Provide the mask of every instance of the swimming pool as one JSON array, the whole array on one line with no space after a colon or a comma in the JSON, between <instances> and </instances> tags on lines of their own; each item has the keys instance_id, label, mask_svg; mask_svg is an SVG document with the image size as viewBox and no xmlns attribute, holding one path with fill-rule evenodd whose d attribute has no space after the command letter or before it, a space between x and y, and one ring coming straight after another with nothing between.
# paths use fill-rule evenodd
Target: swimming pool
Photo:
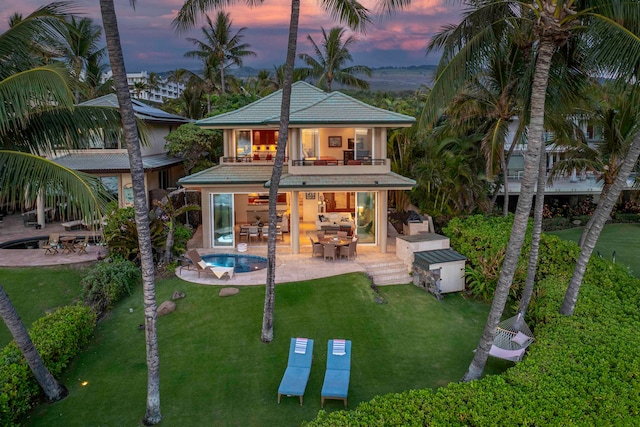
<instances>
[{"instance_id":1,"label":"swimming pool","mask_svg":"<svg viewBox=\"0 0 640 427\"><path fill-rule=\"evenodd\" d=\"M17 239L1 243L0 244L0 249L38 249L41 241L48 241L49 236L40 236L38 237L32 237L20 239ZM97 242L96 238L90 235L89 240L89 244L96 244ZM84 235L80 235L76 236L77 241L84 239Z\"/></svg>"},{"instance_id":2,"label":"swimming pool","mask_svg":"<svg viewBox=\"0 0 640 427\"><path fill-rule=\"evenodd\" d=\"M211 266L224 267L234 267L234 273L244 273L261 270L267 267L267 258L261 256L233 254L210 254L208 255L202 255L202 258L205 263Z\"/></svg>"}]
</instances>

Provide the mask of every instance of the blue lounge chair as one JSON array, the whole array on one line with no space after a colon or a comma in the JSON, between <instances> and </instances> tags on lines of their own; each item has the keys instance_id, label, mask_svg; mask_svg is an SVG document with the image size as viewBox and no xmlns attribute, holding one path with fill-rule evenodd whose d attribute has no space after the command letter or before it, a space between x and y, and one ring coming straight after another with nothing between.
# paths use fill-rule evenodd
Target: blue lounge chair
<instances>
[{"instance_id":1,"label":"blue lounge chair","mask_svg":"<svg viewBox=\"0 0 640 427\"><path fill-rule=\"evenodd\" d=\"M351 340L335 340L328 340L327 366L323 385L321 393L321 407L324 406L325 399L334 399L343 400L345 408L347 407L347 400L350 377Z\"/></svg>"},{"instance_id":2,"label":"blue lounge chair","mask_svg":"<svg viewBox=\"0 0 640 427\"><path fill-rule=\"evenodd\" d=\"M301 406L303 402L303 397L309 377L312 360L313 347L314 343L313 339L299 338L291 338L288 360L288 364L278 390L278 404L282 395L291 396L299 396Z\"/></svg>"}]
</instances>

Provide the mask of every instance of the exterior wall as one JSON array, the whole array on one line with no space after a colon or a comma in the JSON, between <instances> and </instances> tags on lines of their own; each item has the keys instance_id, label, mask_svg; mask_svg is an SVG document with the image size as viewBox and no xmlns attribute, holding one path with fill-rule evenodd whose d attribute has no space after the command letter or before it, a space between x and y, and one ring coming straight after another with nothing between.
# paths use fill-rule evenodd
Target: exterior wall
<instances>
[{"instance_id":1,"label":"exterior wall","mask_svg":"<svg viewBox=\"0 0 640 427\"><path fill-rule=\"evenodd\" d=\"M147 123L145 127L149 141L149 145L145 145L141 144L141 148L142 156L147 156L166 153L165 146L166 142L165 138L171 130L175 130L176 126L153 124Z\"/></svg>"},{"instance_id":2,"label":"exterior wall","mask_svg":"<svg viewBox=\"0 0 640 427\"><path fill-rule=\"evenodd\" d=\"M450 248L450 238L440 235L441 239L433 239L425 241L415 242L410 242L400 238L396 238L396 254L399 259L403 261L411 273L413 267L413 263L415 258L414 253L417 252L445 249ZM433 234L431 236L437 236L439 235Z\"/></svg>"},{"instance_id":3,"label":"exterior wall","mask_svg":"<svg viewBox=\"0 0 640 427\"><path fill-rule=\"evenodd\" d=\"M434 270L441 269L441 279L440 292L444 293L464 291L465 288L464 273L465 260L430 265L430 270Z\"/></svg>"}]
</instances>

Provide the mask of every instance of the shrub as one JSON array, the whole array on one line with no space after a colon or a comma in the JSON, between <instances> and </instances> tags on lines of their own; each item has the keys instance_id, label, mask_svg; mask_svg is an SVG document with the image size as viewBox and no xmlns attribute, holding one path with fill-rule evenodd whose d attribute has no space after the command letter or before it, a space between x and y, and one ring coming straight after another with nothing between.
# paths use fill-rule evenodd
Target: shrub
<instances>
[{"instance_id":1,"label":"shrub","mask_svg":"<svg viewBox=\"0 0 640 427\"><path fill-rule=\"evenodd\" d=\"M112 258L98 262L94 266L82 280L81 283L83 287L83 298L86 304L94 309L99 314L111 308L114 304L125 296L131 294L133 287L141 283L141 274L136 265L129 261L119 258Z\"/></svg>"},{"instance_id":2,"label":"shrub","mask_svg":"<svg viewBox=\"0 0 640 427\"><path fill-rule=\"evenodd\" d=\"M96 318L95 314L90 308L79 305L63 307L48 315L36 321L29 332L34 345L39 352L45 365L50 370L51 374L57 377L68 364L71 359L80 352L92 334L95 326ZM0 426L12 425L36 403L41 391L26 362L16 344L13 340L0 353Z\"/></svg>"},{"instance_id":3,"label":"shrub","mask_svg":"<svg viewBox=\"0 0 640 427\"><path fill-rule=\"evenodd\" d=\"M640 222L640 214L636 213L628 213L616 212L613 217L616 222L625 223L633 223Z\"/></svg>"},{"instance_id":4,"label":"shrub","mask_svg":"<svg viewBox=\"0 0 640 427\"><path fill-rule=\"evenodd\" d=\"M114 209L109 216L107 223L104 227L103 232L106 243L111 253L129 260L134 260L138 258L139 246L137 228L135 221L135 215L133 206L128 208ZM149 216L151 240L153 251L158 252L164 250L165 238L166 235L163 223L151 212Z\"/></svg>"},{"instance_id":5,"label":"shrub","mask_svg":"<svg viewBox=\"0 0 640 427\"><path fill-rule=\"evenodd\" d=\"M636 425L640 412L640 358L636 355L640 342L640 310L640 281L629 274L623 267L594 256L588 264L574 315L569 317L558 313L579 250L574 243L560 241L554 236L542 236L540 252L540 266L536 287L535 305L529 307L533 314L536 339L524 360L502 374L467 383L452 383L436 390L415 390L375 397L371 401L362 403L353 411L320 412L307 426L391 426L402 425L413 426L436 425L458 426L511 425ZM478 251L495 251L487 235L464 239L460 236L473 237L478 231L465 228L486 229L486 224L496 224L494 219L475 218L467 222L454 222L452 230L456 235L456 242L467 249L472 248L479 242ZM496 233L496 245L503 244L500 225ZM474 254L461 251L471 259Z\"/></svg>"}]
</instances>

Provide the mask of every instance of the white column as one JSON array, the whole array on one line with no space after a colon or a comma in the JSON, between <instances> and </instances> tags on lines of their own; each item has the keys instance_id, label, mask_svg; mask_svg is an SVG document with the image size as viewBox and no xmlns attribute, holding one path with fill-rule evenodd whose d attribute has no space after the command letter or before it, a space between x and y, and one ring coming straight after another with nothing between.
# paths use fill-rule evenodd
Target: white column
<instances>
[{"instance_id":1,"label":"white column","mask_svg":"<svg viewBox=\"0 0 640 427\"><path fill-rule=\"evenodd\" d=\"M293 191L292 196L290 202L290 209L291 213L290 218L290 234L292 250L293 254L297 254L300 253L299 224L299 211L298 207L299 191Z\"/></svg>"},{"instance_id":2,"label":"white column","mask_svg":"<svg viewBox=\"0 0 640 427\"><path fill-rule=\"evenodd\" d=\"M37 221L41 228L44 228L46 223L45 218L45 211L44 194L42 189L40 189L38 193L37 200L36 199L37 213Z\"/></svg>"},{"instance_id":3,"label":"white column","mask_svg":"<svg viewBox=\"0 0 640 427\"><path fill-rule=\"evenodd\" d=\"M388 207L388 190L379 190L378 193L378 228L377 226L378 234L378 239L380 247L380 253L387 253L387 239L388 217L387 213Z\"/></svg>"},{"instance_id":4,"label":"white column","mask_svg":"<svg viewBox=\"0 0 640 427\"><path fill-rule=\"evenodd\" d=\"M574 183L578 181L577 177L577 173L576 168L573 168L572 171L571 175L570 182Z\"/></svg>"}]
</instances>

